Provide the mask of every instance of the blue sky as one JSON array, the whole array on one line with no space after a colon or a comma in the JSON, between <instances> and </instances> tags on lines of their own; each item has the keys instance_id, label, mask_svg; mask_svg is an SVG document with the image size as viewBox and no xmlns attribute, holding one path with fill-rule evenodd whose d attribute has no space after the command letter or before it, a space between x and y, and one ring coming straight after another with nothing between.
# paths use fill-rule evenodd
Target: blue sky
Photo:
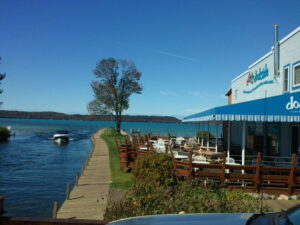
<instances>
[{"instance_id":1,"label":"blue sky","mask_svg":"<svg viewBox=\"0 0 300 225\"><path fill-rule=\"evenodd\" d=\"M1 85L5 92L0 97L3 102L2 109L11 110L42 111L51 111L87 114L86 105L94 97L89 84L94 78L92 71L99 60L110 57L132 60L143 74L141 81L144 88L142 95L133 95L130 100L130 108L124 114L143 115L166 115L185 116L212 107L227 104L224 94L230 86L231 80L246 70L248 66L269 51L273 43L273 23L279 23L279 35L281 39L300 25L300 0L277 1L247 0L208 1L192 0L140 0L134 1L94 0L81 1L71 0L0 0L0 54L2 58L0 72L6 72L7 76Z\"/></svg>"}]
</instances>

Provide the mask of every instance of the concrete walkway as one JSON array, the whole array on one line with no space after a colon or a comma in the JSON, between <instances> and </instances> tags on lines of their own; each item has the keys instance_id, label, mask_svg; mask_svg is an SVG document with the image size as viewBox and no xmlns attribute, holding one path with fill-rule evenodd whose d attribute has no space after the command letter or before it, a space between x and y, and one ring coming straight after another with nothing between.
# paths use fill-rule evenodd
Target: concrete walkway
<instances>
[{"instance_id":1,"label":"concrete walkway","mask_svg":"<svg viewBox=\"0 0 300 225\"><path fill-rule=\"evenodd\" d=\"M109 186L111 179L110 172L108 147L104 141L100 136L106 129L102 129L95 133L92 137L93 144L94 146L89 158L88 163L83 173L79 179L78 186L74 187L70 194L70 199L65 201L62 206L59 210L57 214L57 218L63 218L67 219L71 218L76 219L102 220L106 207L109 190Z\"/></svg>"},{"instance_id":2,"label":"concrete walkway","mask_svg":"<svg viewBox=\"0 0 300 225\"><path fill-rule=\"evenodd\" d=\"M263 203L272 208L274 212L275 211L281 211L282 209L285 210L298 204L300 204L300 201L298 200L263 200Z\"/></svg>"}]
</instances>

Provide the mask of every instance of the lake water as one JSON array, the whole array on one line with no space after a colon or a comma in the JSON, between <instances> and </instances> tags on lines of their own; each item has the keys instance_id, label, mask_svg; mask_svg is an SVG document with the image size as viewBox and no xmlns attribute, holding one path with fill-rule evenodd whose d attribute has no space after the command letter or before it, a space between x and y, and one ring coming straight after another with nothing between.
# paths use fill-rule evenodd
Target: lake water
<instances>
[{"instance_id":1,"label":"lake water","mask_svg":"<svg viewBox=\"0 0 300 225\"><path fill-rule=\"evenodd\" d=\"M54 201L58 201L60 206L65 199L66 183L74 185L76 173L81 171L81 167L91 149L90 135L101 128L115 126L114 122L87 121L56 120L16 119L0 119L0 126L11 126L12 130L16 135L7 143L0 143L0 194L6 196L5 201L5 208L6 212L3 216L51 217L52 207ZM171 135L184 136L194 136L197 129L197 125L189 124L146 123L131 122L123 122L122 127L125 131L129 132L131 128L135 129L139 129L144 133L152 131L155 135L158 131L162 135L171 132ZM58 146L50 139L53 135L59 129L69 130L71 137L75 139L66 145Z\"/></svg>"}]
</instances>

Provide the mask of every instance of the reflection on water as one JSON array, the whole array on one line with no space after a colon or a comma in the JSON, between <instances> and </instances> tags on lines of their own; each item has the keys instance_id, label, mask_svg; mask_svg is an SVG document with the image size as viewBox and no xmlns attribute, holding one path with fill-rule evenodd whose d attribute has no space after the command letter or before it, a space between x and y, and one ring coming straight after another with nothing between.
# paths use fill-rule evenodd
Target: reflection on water
<instances>
[{"instance_id":1,"label":"reflection on water","mask_svg":"<svg viewBox=\"0 0 300 225\"><path fill-rule=\"evenodd\" d=\"M87 155L91 149L91 143L90 138L91 134L102 127L110 127L115 124L111 122L87 121L45 120L5 119L0 119L0 126L11 126L13 131L16 135L7 143L0 143L0 194L5 195L5 208L6 212L3 216L51 217L52 203L57 200L61 204L65 197L66 183L74 184L75 180L75 174L80 171L82 165ZM195 125L173 124L143 123L123 123L123 127L128 133L131 128L136 129L140 128L142 132L147 132L152 131L164 134L169 131L175 135L187 135L192 136L195 132ZM65 145L57 145L51 139L56 130L61 129L68 130L70 137L74 140Z\"/></svg>"}]
</instances>

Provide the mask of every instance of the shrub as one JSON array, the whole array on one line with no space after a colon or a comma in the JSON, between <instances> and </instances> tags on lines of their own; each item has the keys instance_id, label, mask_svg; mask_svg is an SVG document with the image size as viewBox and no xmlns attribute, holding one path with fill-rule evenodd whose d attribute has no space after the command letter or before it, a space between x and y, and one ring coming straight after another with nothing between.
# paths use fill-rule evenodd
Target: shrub
<instances>
[{"instance_id":1,"label":"shrub","mask_svg":"<svg viewBox=\"0 0 300 225\"><path fill-rule=\"evenodd\" d=\"M8 141L8 140L10 136L10 130L5 127L0 127L0 142L4 142Z\"/></svg>"},{"instance_id":2,"label":"shrub","mask_svg":"<svg viewBox=\"0 0 300 225\"><path fill-rule=\"evenodd\" d=\"M133 178L132 179L133 183L126 197L122 200L107 207L105 215L105 219L109 220L113 220L135 216L154 214L169 213L172 211L167 211L165 206L169 201L161 197L167 195L166 193L174 187L175 181L172 166L172 162L170 158L167 154L151 151L146 155L141 155L136 159L134 167L132 171Z\"/></svg>"},{"instance_id":3,"label":"shrub","mask_svg":"<svg viewBox=\"0 0 300 225\"><path fill-rule=\"evenodd\" d=\"M170 156L164 153L158 153L154 151L150 151L147 155L140 155L135 162L134 167L132 172L133 176L134 189L136 190L142 188L153 185L158 187L162 187L164 188L173 185L175 180L174 177L172 161Z\"/></svg>"},{"instance_id":4,"label":"shrub","mask_svg":"<svg viewBox=\"0 0 300 225\"><path fill-rule=\"evenodd\" d=\"M130 194L127 198L138 208L137 215L142 215L157 214L166 213L170 212L163 206L169 202L164 198L161 197L166 195L166 193L169 193L175 185L175 179L173 171L173 167L172 162L170 156L164 153L158 153L154 151L150 151L147 155L142 155L138 157L136 161L132 172L133 176L133 185Z\"/></svg>"},{"instance_id":5,"label":"shrub","mask_svg":"<svg viewBox=\"0 0 300 225\"><path fill-rule=\"evenodd\" d=\"M184 211L187 213L229 213L238 212L242 213L249 212L260 212L260 204L259 199L254 198L245 192L240 190L230 190L219 186L212 183L206 187L195 185L191 182L187 182L181 184L177 186L175 195L174 200L173 208L174 213ZM263 210L268 210L265 206Z\"/></svg>"},{"instance_id":6,"label":"shrub","mask_svg":"<svg viewBox=\"0 0 300 225\"><path fill-rule=\"evenodd\" d=\"M109 205L106 210L105 219L109 220L113 220L135 216L177 213L183 211L187 213L208 213L253 212L259 212L260 206L259 200L240 190L231 190L223 188L213 183L210 184L206 187L200 186L194 181L187 181L183 183L176 183L173 171L172 162L167 154L153 152L145 155L138 157L133 172L133 185L127 195L122 201Z\"/></svg>"}]
</instances>

